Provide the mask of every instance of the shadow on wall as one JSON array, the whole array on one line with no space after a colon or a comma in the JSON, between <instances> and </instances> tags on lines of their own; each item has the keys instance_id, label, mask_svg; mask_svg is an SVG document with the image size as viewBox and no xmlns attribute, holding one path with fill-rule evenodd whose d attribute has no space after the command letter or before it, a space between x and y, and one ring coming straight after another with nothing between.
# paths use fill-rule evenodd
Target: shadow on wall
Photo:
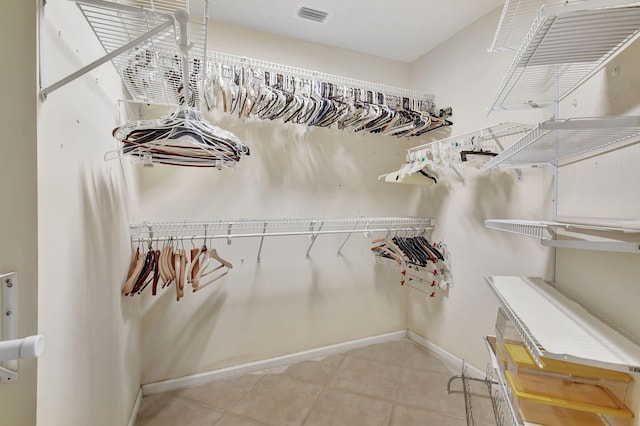
<instances>
[{"instance_id":1,"label":"shadow on wall","mask_svg":"<svg viewBox=\"0 0 640 426\"><path fill-rule=\"evenodd\" d=\"M605 67L605 75L603 91L606 101L604 116L614 116L630 114L638 114L638 108L640 104L640 66L638 62L638 57L640 57L640 39L633 43L616 57L612 62Z\"/></svg>"},{"instance_id":2,"label":"shadow on wall","mask_svg":"<svg viewBox=\"0 0 640 426\"><path fill-rule=\"evenodd\" d=\"M115 387L139 375L139 319L141 315L139 305L123 302L121 286L127 270L131 250L128 233L128 212L127 199L122 177L109 174L102 169L88 166L83 168L80 179L82 183L83 221L78 224L83 241L73 249L77 271L75 286L76 299L80 305L75 308L83 313L77 318L87 341L81 343L89 345L87 356L88 365L97 371L90 376L103 376L92 383L113 383ZM83 391L96 393L85 399L101 406L111 406L103 398L124 398L124 395L104 395L101 389L89 386ZM123 323L130 327L123 347ZM122 362L127 356L137 359L132 364ZM126 406L131 401L122 401L116 406ZM96 368L96 362L101 362L100 368ZM114 389L113 385L104 387L108 389Z\"/></svg>"},{"instance_id":3,"label":"shadow on wall","mask_svg":"<svg viewBox=\"0 0 640 426\"><path fill-rule=\"evenodd\" d=\"M516 179L516 174L510 171L497 168L484 173L480 172L471 179L469 183L474 186L471 189L473 193L472 203L466 216L473 225L484 228L484 219L496 219L503 218L505 209L512 201L512 197L515 187L518 183Z\"/></svg>"},{"instance_id":4,"label":"shadow on wall","mask_svg":"<svg viewBox=\"0 0 640 426\"><path fill-rule=\"evenodd\" d=\"M212 289L207 289L206 297L184 299L180 303L180 309L175 309L176 299L173 283L170 288L154 297L154 303L148 307L145 313L142 326L146 330L163 330L162 336L146 336L146 340L157 340L163 343L155 346L157 350L152 350L154 345L147 342L144 346L148 351L145 355L145 362L149 363L158 369L169 374L166 379L178 377L190 372L184 370L185 366L198 365L209 356L206 351L209 345L223 307L227 299L227 293L224 286L217 286ZM185 350L165 350L169 348L182 348ZM190 292L189 288L185 288L185 292ZM181 370L175 366L182 366ZM171 342L167 347L166 342ZM155 324L150 327L149 323Z\"/></svg>"}]
</instances>

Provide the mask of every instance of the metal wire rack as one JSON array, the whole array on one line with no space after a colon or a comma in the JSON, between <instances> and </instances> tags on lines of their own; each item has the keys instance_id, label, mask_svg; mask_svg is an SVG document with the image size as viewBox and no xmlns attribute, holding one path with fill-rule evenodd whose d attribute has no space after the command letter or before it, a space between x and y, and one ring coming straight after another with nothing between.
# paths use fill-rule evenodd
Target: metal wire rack
<instances>
[{"instance_id":1,"label":"metal wire rack","mask_svg":"<svg viewBox=\"0 0 640 426\"><path fill-rule=\"evenodd\" d=\"M485 221L485 227L524 236L539 239L543 245L551 247L566 248L632 253L640 253L640 229L614 226L601 226L559 222L522 220L493 219ZM589 231L595 231L596 235L590 234ZM625 237L626 241L620 237Z\"/></svg>"},{"instance_id":2,"label":"metal wire rack","mask_svg":"<svg viewBox=\"0 0 640 426\"><path fill-rule=\"evenodd\" d=\"M127 0L119 2L113 1L78 0L77 4L107 54L115 53L124 46L131 46L111 59L125 86L134 100L145 102L173 105L183 104L184 87L182 55L176 42L178 31L173 19L176 11L189 11L189 0ZM204 75L207 29L206 13L202 13L205 18L192 18L189 23L189 39L191 46L187 56L188 67L189 95L188 104L200 106L202 81Z\"/></svg>"},{"instance_id":3,"label":"metal wire rack","mask_svg":"<svg viewBox=\"0 0 640 426\"><path fill-rule=\"evenodd\" d=\"M490 104L488 108L488 113L495 110L503 110L545 106L560 101L601 68L611 59L639 35L640 29L640 7L627 4L638 2L618 1L614 3L625 5L621 7L588 10L592 7L612 3L612 1L588 0L541 8Z\"/></svg>"},{"instance_id":4,"label":"metal wire rack","mask_svg":"<svg viewBox=\"0 0 640 426\"><path fill-rule=\"evenodd\" d=\"M263 70L267 70L301 78L310 79L326 82L334 83L339 85L379 92L389 95L411 98L425 103L424 111L431 111L435 108L434 101L434 95L419 91L366 81L311 70L240 56L220 52L210 51L208 54L208 58L211 63L218 63L230 65L235 65L251 67L255 67Z\"/></svg>"},{"instance_id":5,"label":"metal wire rack","mask_svg":"<svg viewBox=\"0 0 640 426\"><path fill-rule=\"evenodd\" d=\"M518 49L527 33L540 8L544 5L549 6L568 3L564 0L506 0L502 10L501 16L491 45L488 50L491 54L498 51L513 50Z\"/></svg>"},{"instance_id":6,"label":"metal wire rack","mask_svg":"<svg viewBox=\"0 0 640 426\"><path fill-rule=\"evenodd\" d=\"M376 233L386 233L403 232L413 235L423 235L433 229L432 220L428 218L400 217L364 217L360 218L321 218L275 219L228 220L220 220L205 222L147 222L130 226L131 239L133 243L153 241L188 240L202 240L225 239L229 245L235 238L261 238L258 256L259 261L264 237L289 236L308 236L311 241L305 256L309 257L310 251L319 235L340 234L346 234L347 236L338 250L338 256L352 234L361 233L368 237Z\"/></svg>"},{"instance_id":7,"label":"metal wire rack","mask_svg":"<svg viewBox=\"0 0 640 426\"><path fill-rule=\"evenodd\" d=\"M487 377L486 381L491 399L497 426L519 426L524 424L518 410L516 401L512 399L512 393L504 375L503 367L500 364L491 341L495 341L495 337L491 336L484 336L484 341L490 356L491 363L487 367Z\"/></svg>"},{"instance_id":8,"label":"metal wire rack","mask_svg":"<svg viewBox=\"0 0 640 426\"><path fill-rule=\"evenodd\" d=\"M566 162L578 159L581 155L595 153L633 143L640 139L640 117L606 117L602 118L582 118L555 120L549 120L541 123L532 131L485 164L482 170L487 170L496 166L509 167L521 167L554 162L558 162L560 166Z\"/></svg>"},{"instance_id":9,"label":"metal wire rack","mask_svg":"<svg viewBox=\"0 0 640 426\"><path fill-rule=\"evenodd\" d=\"M640 372L640 347L636 339L612 327L538 278L488 276L485 279L535 360L539 364L541 358L549 358L627 372Z\"/></svg>"}]
</instances>

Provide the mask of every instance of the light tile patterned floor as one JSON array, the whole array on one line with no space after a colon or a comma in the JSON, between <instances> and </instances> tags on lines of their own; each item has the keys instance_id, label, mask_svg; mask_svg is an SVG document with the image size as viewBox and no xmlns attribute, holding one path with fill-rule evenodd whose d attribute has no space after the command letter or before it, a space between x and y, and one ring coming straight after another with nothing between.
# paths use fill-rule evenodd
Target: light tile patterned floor
<instances>
[{"instance_id":1,"label":"light tile patterned floor","mask_svg":"<svg viewBox=\"0 0 640 426\"><path fill-rule=\"evenodd\" d=\"M447 395L446 388L447 380L453 375L436 355L407 339L369 346L319 360L302 362L274 372L257 373L150 396L144 397L135 426L379 426L466 426L463 395L458 392ZM494 424L489 399L477 396L474 400L474 412L477 424L484 426ZM461 389L458 380L455 389Z\"/></svg>"}]
</instances>

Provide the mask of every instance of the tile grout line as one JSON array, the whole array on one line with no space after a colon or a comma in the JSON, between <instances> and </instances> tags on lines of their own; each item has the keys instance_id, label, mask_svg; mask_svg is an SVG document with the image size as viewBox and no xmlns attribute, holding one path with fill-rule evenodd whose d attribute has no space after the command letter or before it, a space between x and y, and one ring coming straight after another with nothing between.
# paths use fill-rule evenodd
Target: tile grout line
<instances>
[{"instance_id":1,"label":"tile grout line","mask_svg":"<svg viewBox=\"0 0 640 426\"><path fill-rule=\"evenodd\" d=\"M413 343L410 340L405 342L405 346L403 356L403 361L401 366L401 370L400 379L397 387L395 392L394 399L392 406L391 414L389 420L389 426L392 426L395 419L396 410L398 402L399 397L401 392L402 380L404 376L405 369L408 359L409 345Z\"/></svg>"},{"instance_id":2,"label":"tile grout line","mask_svg":"<svg viewBox=\"0 0 640 426\"><path fill-rule=\"evenodd\" d=\"M329 387L329 385L335 376L345 360L347 352L340 354L342 358L337 366L328 379L322 390L318 394L306 415L301 423L302 426L306 423L319 400L320 398Z\"/></svg>"}]
</instances>

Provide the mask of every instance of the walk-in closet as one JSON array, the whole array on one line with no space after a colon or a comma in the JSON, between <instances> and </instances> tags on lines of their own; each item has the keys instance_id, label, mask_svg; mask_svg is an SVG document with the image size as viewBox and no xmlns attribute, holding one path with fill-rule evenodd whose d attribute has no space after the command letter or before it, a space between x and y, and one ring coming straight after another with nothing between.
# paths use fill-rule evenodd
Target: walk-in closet
<instances>
[{"instance_id":1,"label":"walk-in closet","mask_svg":"<svg viewBox=\"0 0 640 426\"><path fill-rule=\"evenodd\" d=\"M0 426L538 426L640 426L640 167L640 2L621 0L292 1L146 0L12 0L1 5L0 36L4 57L0 70L5 90L1 119L4 135L0 144L0 325Z\"/></svg>"}]
</instances>

